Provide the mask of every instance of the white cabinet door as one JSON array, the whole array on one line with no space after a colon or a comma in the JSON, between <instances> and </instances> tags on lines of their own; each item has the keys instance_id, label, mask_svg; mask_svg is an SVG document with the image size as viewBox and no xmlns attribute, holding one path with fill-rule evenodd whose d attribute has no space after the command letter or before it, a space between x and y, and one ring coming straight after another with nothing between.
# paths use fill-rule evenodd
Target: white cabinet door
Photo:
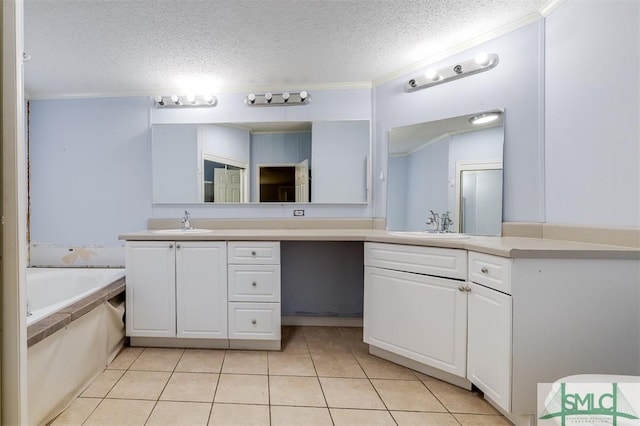
<instances>
[{"instance_id":1,"label":"white cabinet door","mask_svg":"<svg viewBox=\"0 0 640 426\"><path fill-rule=\"evenodd\" d=\"M141 337L175 337L176 330L175 311L175 243L166 241L160 242L127 242L125 251L126 261L126 332L128 336Z\"/></svg>"},{"instance_id":2,"label":"white cabinet door","mask_svg":"<svg viewBox=\"0 0 640 426\"><path fill-rule=\"evenodd\" d=\"M366 343L465 378L466 363L467 294L464 290L464 282L365 266L364 318L364 339Z\"/></svg>"},{"instance_id":3,"label":"white cabinet door","mask_svg":"<svg viewBox=\"0 0 640 426\"><path fill-rule=\"evenodd\" d=\"M227 277L226 242L176 242L176 307L177 337L190 338L227 338Z\"/></svg>"},{"instance_id":4,"label":"white cabinet door","mask_svg":"<svg viewBox=\"0 0 640 426\"><path fill-rule=\"evenodd\" d=\"M468 302L468 345L467 378L480 389L492 400L510 413L511 389L512 299L509 295L472 283L467 283L471 289Z\"/></svg>"}]
</instances>

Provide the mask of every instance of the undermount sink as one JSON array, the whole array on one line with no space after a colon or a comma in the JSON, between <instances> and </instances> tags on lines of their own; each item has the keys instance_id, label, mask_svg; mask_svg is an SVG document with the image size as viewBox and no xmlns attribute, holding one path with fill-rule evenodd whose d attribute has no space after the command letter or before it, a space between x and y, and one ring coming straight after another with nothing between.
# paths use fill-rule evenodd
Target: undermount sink
<instances>
[{"instance_id":1,"label":"undermount sink","mask_svg":"<svg viewBox=\"0 0 640 426\"><path fill-rule=\"evenodd\" d=\"M193 234L205 234L213 231L209 229L199 229L195 228L183 229L177 228L179 229L170 229L158 230L154 230L153 233L160 234L170 234L174 235Z\"/></svg>"},{"instance_id":2,"label":"undermount sink","mask_svg":"<svg viewBox=\"0 0 640 426\"><path fill-rule=\"evenodd\" d=\"M406 237L412 237L430 239L467 239L471 237L468 235L457 233L440 233L421 231L388 231L390 235Z\"/></svg>"}]
</instances>

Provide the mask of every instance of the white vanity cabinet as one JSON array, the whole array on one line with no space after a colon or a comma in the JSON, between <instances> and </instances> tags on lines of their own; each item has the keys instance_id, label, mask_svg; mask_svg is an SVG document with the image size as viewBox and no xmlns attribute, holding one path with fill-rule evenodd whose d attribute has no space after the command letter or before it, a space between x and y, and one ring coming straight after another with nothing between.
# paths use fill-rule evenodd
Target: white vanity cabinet
<instances>
[{"instance_id":1,"label":"white vanity cabinet","mask_svg":"<svg viewBox=\"0 0 640 426\"><path fill-rule=\"evenodd\" d=\"M469 251L469 281L467 356L467 379L484 392L486 396L507 412L511 411L512 330L511 259L503 258Z\"/></svg>"},{"instance_id":2,"label":"white vanity cabinet","mask_svg":"<svg viewBox=\"0 0 640 426\"><path fill-rule=\"evenodd\" d=\"M176 333L175 306L176 299L175 280L175 242L127 241L125 246L126 268L126 336L157 337L175 337Z\"/></svg>"},{"instance_id":3,"label":"white vanity cabinet","mask_svg":"<svg viewBox=\"0 0 640 426\"><path fill-rule=\"evenodd\" d=\"M230 348L245 349L264 349L279 350L281 341L280 250L280 242L250 241L230 241L228 245L228 333Z\"/></svg>"},{"instance_id":4,"label":"white vanity cabinet","mask_svg":"<svg viewBox=\"0 0 640 426\"><path fill-rule=\"evenodd\" d=\"M465 250L413 246L379 243L365 243L364 338L365 342L373 346L463 378L466 372L467 294L464 281L467 273L467 254Z\"/></svg>"},{"instance_id":5,"label":"white vanity cabinet","mask_svg":"<svg viewBox=\"0 0 640 426\"><path fill-rule=\"evenodd\" d=\"M164 241L126 241L126 267L127 279L126 302L126 327L127 335L132 337L132 344L138 338L227 339L227 281L226 242Z\"/></svg>"}]
</instances>

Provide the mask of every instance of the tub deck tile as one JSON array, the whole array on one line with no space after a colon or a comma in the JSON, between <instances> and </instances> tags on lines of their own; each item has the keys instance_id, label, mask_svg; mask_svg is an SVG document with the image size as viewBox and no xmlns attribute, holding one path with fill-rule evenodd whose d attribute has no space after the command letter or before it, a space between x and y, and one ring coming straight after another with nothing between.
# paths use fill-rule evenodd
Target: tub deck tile
<instances>
[{"instance_id":1,"label":"tub deck tile","mask_svg":"<svg viewBox=\"0 0 640 426\"><path fill-rule=\"evenodd\" d=\"M68 313L55 313L38 321L28 327L27 338L27 346L30 347L56 332L71 323L71 315Z\"/></svg>"},{"instance_id":2,"label":"tub deck tile","mask_svg":"<svg viewBox=\"0 0 640 426\"><path fill-rule=\"evenodd\" d=\"M71 317L71 321L78 319L106 301L108 296L108 292L102 289L76 302L60 311L60 313L69 314Z\"/></svg>"}]
</instances>

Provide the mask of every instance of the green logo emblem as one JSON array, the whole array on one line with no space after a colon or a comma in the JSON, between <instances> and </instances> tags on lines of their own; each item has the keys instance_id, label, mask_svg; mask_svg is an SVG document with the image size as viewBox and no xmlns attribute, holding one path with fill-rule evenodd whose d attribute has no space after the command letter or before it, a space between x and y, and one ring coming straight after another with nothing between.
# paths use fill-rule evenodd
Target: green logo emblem
<instances>
[{"instance_id":1,"label":"green logo emblem","mask_svg":"<svg viewBox=\"0 0 640 426\"><path fill-rule=\"evenodd\" d=\"M540 420L556 419L560 421L561 426L566 426L568 418L572 424L584 423L589 419L589 424L596 419L600 419L600 423L617 426L620 419L635 420L639 419L632 406L620 390L617 383L611 383L611 391L599 392L567 392L567 383L561 383L559 389L546 401ZM589 384L573 384L574 387L579 387L583 389Z\"/></svg>"}]
</instances>

